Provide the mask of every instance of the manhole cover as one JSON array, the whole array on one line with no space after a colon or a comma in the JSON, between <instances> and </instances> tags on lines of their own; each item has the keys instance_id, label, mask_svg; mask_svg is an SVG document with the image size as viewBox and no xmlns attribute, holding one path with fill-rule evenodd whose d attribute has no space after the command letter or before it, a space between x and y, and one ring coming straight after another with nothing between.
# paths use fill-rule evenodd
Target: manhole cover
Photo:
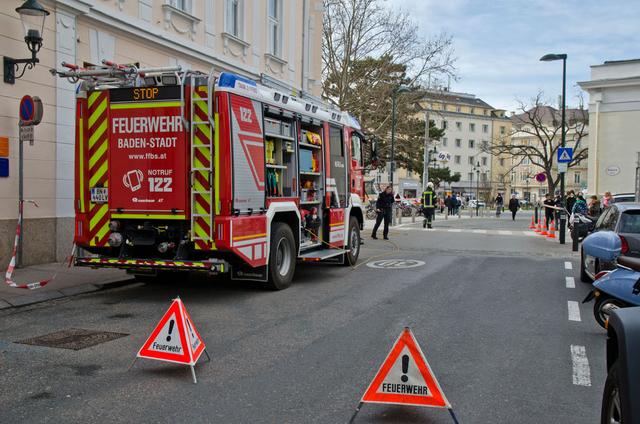
<instances>
[{"instance_id":1,"label":"manhole cover","mask_svg":"<svg viewBox=\"0 0 640 424\"><path fill-rule=\"evenodd\" d=\"M408 259L385 259L369 262L368 261L367 266L373 268L396 269L401 269L417 267L424 265L425 263L424 261Z\"/></svg>"},{"instance_id":2,"label":"manhole cover","mask_svg":"<svg viewBox=\"0 0 640 424\"><path fill-rule=\"evenodd\" d=\"M123 337L129 335L125 333L119 333L71 328L33 338L18 341L15 343L66 349L79 350Z\"/></svg>"}]
</instances>

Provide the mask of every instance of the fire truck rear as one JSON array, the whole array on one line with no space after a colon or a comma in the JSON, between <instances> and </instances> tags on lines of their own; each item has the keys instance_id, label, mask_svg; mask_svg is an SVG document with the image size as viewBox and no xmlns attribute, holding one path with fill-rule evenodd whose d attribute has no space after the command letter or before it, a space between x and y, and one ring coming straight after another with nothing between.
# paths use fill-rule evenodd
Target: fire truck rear
<instances>
[{"instance_id":1,"label":"fire truck rear","mask_svg":"<svg viewBox=\"0 0 640 424\"><path fill-rule=\"evenodd\" d=\"M232 278L262 281L275 290L290 286L298 261L331 261L341 264L355 264L359 254L364 215L360 196L364 195L362 156L364 138L356 121L347 114L327 107L314 99L293 96L233 74L206 74L174 68L139 69L135 66L104 62L102 66L80 67L63 64L67 69L54 72L77 83L75 167L75 242L81 251L74 263L78 266L123 268L134 274L151 276L176 271L199 271L212 274L231 273Z\"/></svg>"}]
</instances>

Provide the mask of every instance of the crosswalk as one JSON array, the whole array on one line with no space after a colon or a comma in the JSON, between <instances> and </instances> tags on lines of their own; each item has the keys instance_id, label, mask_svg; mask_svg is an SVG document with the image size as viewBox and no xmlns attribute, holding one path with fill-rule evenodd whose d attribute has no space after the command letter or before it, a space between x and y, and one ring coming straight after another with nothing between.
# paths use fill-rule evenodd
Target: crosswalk
<instances>
[{"instance_id":1,"label":"crosswalk","mask_svg":"<svg viewBox=\"0 0 640 424\"><path fill-rule=\"evenodd\" d=\"M511 230L499 230L477 229L444 228L435 227L430 229L424 228L399 225L390 229L393 231L413 231L436 232L463 233L461 234L480 234L500 236L538 236L538 234L533 231L527 230L523 231Z\"/></svg>"}]
</instances>

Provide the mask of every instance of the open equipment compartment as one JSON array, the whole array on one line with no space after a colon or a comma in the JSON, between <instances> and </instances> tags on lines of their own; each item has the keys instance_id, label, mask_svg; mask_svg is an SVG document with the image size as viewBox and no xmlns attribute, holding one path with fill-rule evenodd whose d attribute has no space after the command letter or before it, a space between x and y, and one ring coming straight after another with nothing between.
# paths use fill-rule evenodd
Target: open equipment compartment
<instances>
[{"instance_id":1,"label":"open equipment compartment","mask_svg":"<svg viewBox=\"0 0 640 424\"><path fill-rule=\"evenodd\" d=\"M300 202L302 223L301 248L308 248L321 245L323 238L323 206L324 192L323 177L324 173L323 154L323 134L322 123L317 120L302 116L300 135L298 146L299 157L300 191Z\"/></svg>"},{"instance_id":2,"label":"open equipment compartment","mask_svg":"<svg viewBox=\"0 0 640 424\"><path fill-rule=\"evenodd\" d=\"M297 187L298 183L296 153L296 122L292 113L265 105L264 123L265 155L265 182L266 194L268 198L275 198L282 197L289 198L298 196Z\"/></svg>"}]
</instances>

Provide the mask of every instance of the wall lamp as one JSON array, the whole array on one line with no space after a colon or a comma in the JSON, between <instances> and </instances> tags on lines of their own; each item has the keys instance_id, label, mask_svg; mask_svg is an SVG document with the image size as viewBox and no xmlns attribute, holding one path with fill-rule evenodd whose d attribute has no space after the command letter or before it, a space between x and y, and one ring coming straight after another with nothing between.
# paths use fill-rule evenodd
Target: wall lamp
<instances>
[{"instance_id":1,"label":"wall lamp","mask_svg":"<svg viewBox=\"0 0 640 424\"><path fill-rule=\"evenodd\" d=\"M27 69L33 69L39 60L36 56L42 46L42 44L45 18L51 13L35 0L26 0L21 6L15 9L19 14L24 29L25 37L25 41L32 54L31 58L23 59L14 59L6 56L3 58L4 76L4 82L8 84L14 84L16 79L21 78ZM22 70L18 75L20 69L20 65L23 65Z\"/></svg>"}]
</instances>

